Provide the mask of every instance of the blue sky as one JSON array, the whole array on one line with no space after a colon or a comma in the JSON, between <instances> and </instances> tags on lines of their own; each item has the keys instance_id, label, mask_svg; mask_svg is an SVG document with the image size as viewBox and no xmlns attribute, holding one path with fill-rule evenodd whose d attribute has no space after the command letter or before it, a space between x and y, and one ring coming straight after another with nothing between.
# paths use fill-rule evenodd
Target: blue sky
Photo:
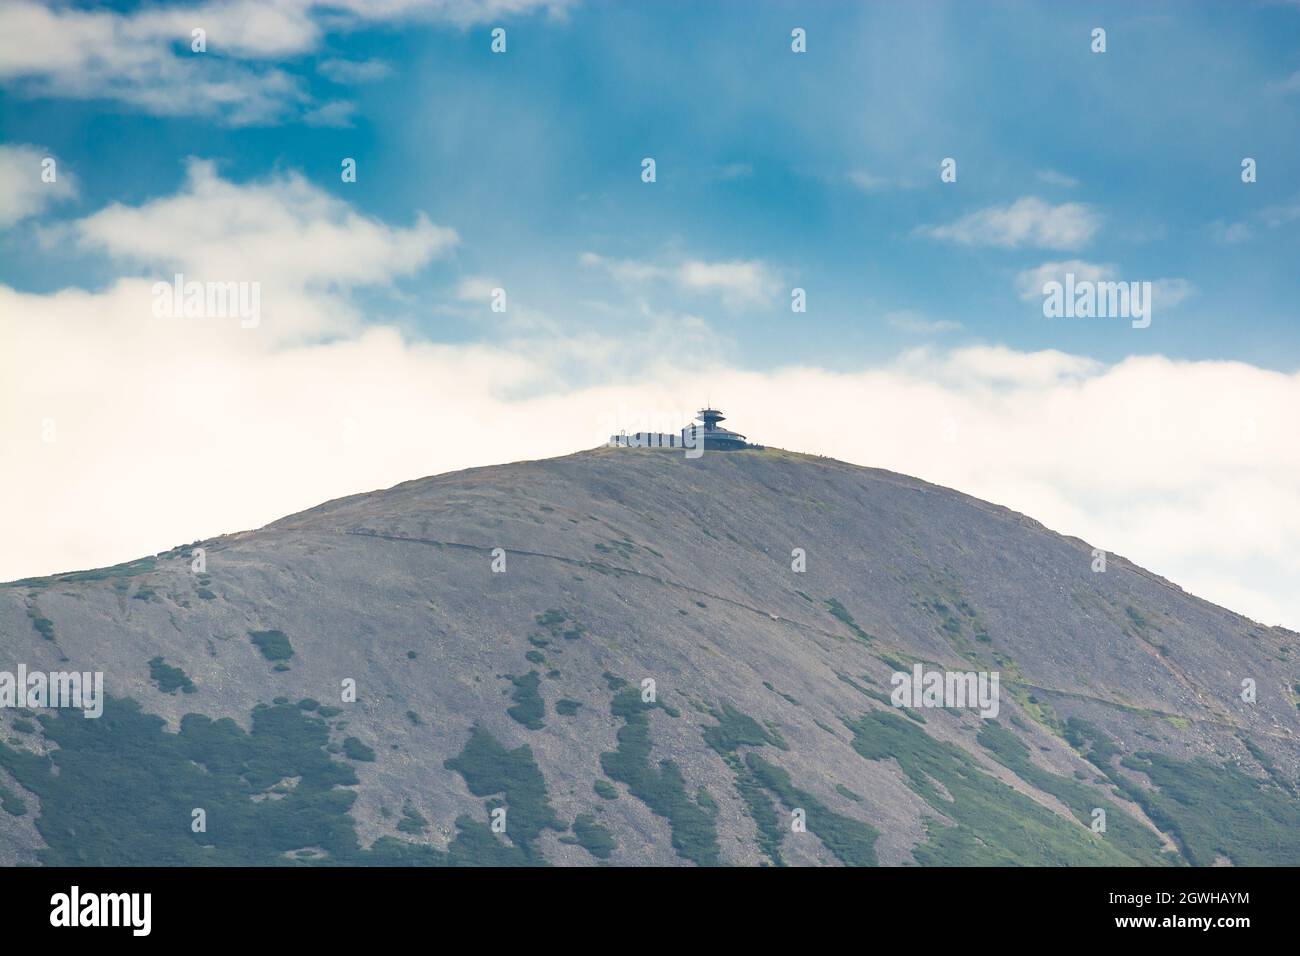
<instances>
[{"instance_id":1,"label":"blue sky","mask_svg":"<svg viewBox=\"0 0 1300 956\"><path fill-rule=\"evenodd\" d=\"M123 101L32 95L39 85L21 76L5 86L0 106L5 141L41 144L76 170L79 200L58 206L57 217L77 217L113 201L136 204L179 188L187 155L210 158L233 183L291 169L376 218L408 224L417 211L456 228L463 239L455 259L402 279L402 288L426 303L452 303L460 276L491 274L517 299L566 327L612 330L621 319L590 303L618 304L618 288L578 260L583 253L640 261L761 261L779 278L777 293L732 309L669 286L648 290L656 308L682 310L707 320L748 366L796 360L843 368L928 339L1061 349L1110 361L1131 353L1238 360L1292 370L1300 358L1294 303L1300 288L1296 234L1300 211L1300 9L1290 4L927 4L863 4L585 4L461 25L411 17L352 24L273 64L296 78L317 107L338 101L355 104L345 127L310 126L297 106L259 122L233 126L225 114L157 116ZM1184 299L1139 333L1118 322L1051 321L1018 293L1016 275L1050 260L1114 264L1117 279L1183 279ZM964 246L917 233L1024 197L1087 207L1100 222L1090 239L1071 248ZM21 229L7 234L0 281L33 291L111 278L90 259L45 254ZM370 314L440 341L494 335L471 315L401 307L379 295L365 300ZM385 74L370 82L336 84L321 74L322 62L369 62ZM341 184L337 164L344 155L358 159L358 182ZM488 31L498 23L508 30L505 55L490 53ZM958 182L940 184L937 163L949 155L958 161ZM1259 162L1259 182L1241 184L1238 164L1247 155ZM788 289L808 289L809 313L792 315ZM808 54L790 52L789 29L808 30ZM1091 53L1088 33L1106 27L1108 52ZM638 178L644 155L657 159L657 183Z\"/></svg>"},{"instance_id":2,"label":"blue sky","mask_svg":"<svg viewBox=\"0 0 1300 956\"><path fill-rule=\"evenodd\" d=\"M1133 560L1220 604L1300 629L1300 316L1300 2L611 3L588 0L200 0L146 4L0 0L0 457L7 467L0 533L27 546L0 555L0 579L109 564L272 520L321 501L453 469L569 453L619 431L680 428L710 398L756 441L915 475L1007 506ZM1045 318L1041 285L1064 274L1153 285L1153 321ZM258 286L259 320L157 315L154 284L179 272L191 280ZM956 159L957 182L940 182L940 161ZM207 52L190 51L192 28L207 30ZM340 181L343 158L357 160L357 182ZM1241 182L1242 158L1256 160L1257 182ZM506 29L507 52L491 52L493 28ZM806 289L807 312L790 310L793 288ZM807 53L791 51L793 28L806 30ZM655 158L656 182L641 181L643 157ZM44 158L57 160L57 182L41 180ZM1091 52L1095 27L1106 29L1106 53ZM489 308L496 288L509 295L504 314Z\"/></svg>"}]
</instances>

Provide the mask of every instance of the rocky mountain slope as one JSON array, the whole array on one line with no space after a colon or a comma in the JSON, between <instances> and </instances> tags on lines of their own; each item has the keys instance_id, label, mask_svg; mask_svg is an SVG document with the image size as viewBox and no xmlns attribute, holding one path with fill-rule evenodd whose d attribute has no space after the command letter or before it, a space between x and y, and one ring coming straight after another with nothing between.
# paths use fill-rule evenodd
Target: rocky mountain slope
<instances>
[{"instance_id":1,"label":"rocky mountain slope","mask_svg":"<svg viewBox=\"0 0 1300 956\"><path fill-rule=\"evenodd\" d=\"M566 457L441 475L328 503L253 531L196 543L121 566L0 585L0 670L103 670L109 699L99 720L68 710L0 709L0 861L5 863L822 864L1247 864L1300 862L1299 635L1264 626L1202 601L1114 554L1095 572L1093 548L1003 508L900 475L777 450L709 453L694 461L666 449L599 449ZM972 709L892 706L890 676L919 662L929 669L999 672L1000 713L984 720ZM1244 680L1254 681L1256 701L1242 700Z\"/></svg>"}]
</instances>

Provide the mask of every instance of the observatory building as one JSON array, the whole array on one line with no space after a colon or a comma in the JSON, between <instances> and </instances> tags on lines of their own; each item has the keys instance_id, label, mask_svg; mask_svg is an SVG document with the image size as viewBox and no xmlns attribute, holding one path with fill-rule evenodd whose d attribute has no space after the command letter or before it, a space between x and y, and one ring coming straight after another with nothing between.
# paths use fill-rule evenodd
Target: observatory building
<instances>
[{"instance_id":1,"label":"observatory building","mask_svg":"<svg viewBox=\"0 0 1300 956\"><path fill-rule=\"evenodd\" d=\"M726 419L720 410L705 407L697 413L697 422L684 427L680 433L640 432L633 434L621 433L610 437L609 445L617 447L662 447L716 450L760 449L764 446L748 443L745 436L718 424Z\"/></svg>"}]
</instances>

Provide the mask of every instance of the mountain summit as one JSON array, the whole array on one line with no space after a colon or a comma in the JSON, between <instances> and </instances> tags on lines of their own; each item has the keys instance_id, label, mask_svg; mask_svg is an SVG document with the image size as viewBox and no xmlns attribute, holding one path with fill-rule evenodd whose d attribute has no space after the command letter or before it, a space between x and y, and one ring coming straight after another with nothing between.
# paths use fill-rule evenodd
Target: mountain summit
<instances>
[{"instance_id":1,"label":"mountain summit","mask_svg":"<svg viewBox=\"0 0 1300 956\"><path fill-rule=\"evenodd\" d=\"M1201 601L1156 575L999 506L901 475L773 449L685 456L681 450L621 447L431 477L326 503L259 529L186 546L116 567L21 581L0 587L1 671L104 673L102 717L11 700L0 716L0 863L261 864L285 862L459 864L1291 864L1300 854L1297 637ZM996 709L954 699L948 690L994 686Z\"/></svg>"}]
</instances>

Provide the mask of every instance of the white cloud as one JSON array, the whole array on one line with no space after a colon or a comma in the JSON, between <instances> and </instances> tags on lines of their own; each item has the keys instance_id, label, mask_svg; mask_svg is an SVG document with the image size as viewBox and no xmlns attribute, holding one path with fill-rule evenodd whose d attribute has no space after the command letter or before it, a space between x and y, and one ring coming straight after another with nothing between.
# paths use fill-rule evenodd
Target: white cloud
<instances>
[{"instance_id":1,"label":"white cloud","mask_svg":"<svg viewBox=\"0 0 1300 956\"><path fill-rule=\"evenodd\" d=\"M865 169L859 169L849 172L848 177L849 181L859 189L865 192L876 192L887 188L890 184L889 180L873 174Z\"/></svg>"},{"instance_id":2,"label":"white cloud","mask_svg":"<svg viewBox=\"0 0 1300 956\"><path fill-rule=\"evenodd\" d=\"M1095 360L1054 350L1023 353L1001 346L972 346L941 352L927 347L905 351L892 365L893 369L914 378L944 382L956 386L959 391L982 391L1031 388L1042 389L1071 386L1099 373L1104 367Z\"/></svg>"},{"instance_id":3,"label":"white cloud","mask_svg":"<svg viewBox=\"0 0 1300 956\"><path fill-rule=\"evenodd\" d=\"M449 23L462 28L510 17L519 17L541 12L555 19L562 19L579 0L310 0L313 6L344 9L357 17L369 20L399 20L403 19Z\"/></svg>"},{"instance_id":4,"label":"white cloud","mask_svg":"<svg viewBox=\"0 0 1300 956\"><path fill-rule=\"evenodd\" d=\"M923 235L964 245L983 245L1011 248L1026 246L1056 249L1072 249L1086 245L1100 228L1102 218L1092 207L1081 203L1068 203L1054 206L1035 197L1023 197L1008 206L989 207L967 215L948 225L923 227L918 231Z\"/></svg>"},{"instance_id":5,"label":"white cloud","mask_svg":"<svg viewBox=\"0 0 1300 956\"><path fill-rule=\"evenodd\" d=\"M80 221L71 234L114 255L171 261L195 271L251 269L263 257L300 301L304 335L286 337L212 320L158 320L147 311L151 278L124 277L102 290L28 294L0 286L0 457L6 464L0 535L21 545L0 550L0 579L115 563L202 537L253 527L327 499L451 469L560 454L594 445L651 409L694 409L703 393L720 401L736 426L759 441L911 474L1003 504L1167 576L1193 592L1269 622L1299 626L1300 530L1300 377L1231 362L1179 362L1152 355L1111 364L1055 351L1024 353L1005 348L919 349L848 373L801 366L749 372L698 358L728 354L699 319L648 312L644 337L541 335L528 340L449 344L413 341L392 328L334 323L353 284L389 282L442 249L433 226L395 227L368 219L291 177L237 187L198 163L182 193L131 210L116 205ZM46 419L55 423L55 441L41 441Z\"/></svg>"},{"instance_id":6,"label":"white cloud","mask_svg":"<svg viewBox=\"0 0 1300 956\"><path fill-rule=\"evenodd\" d=\"M1300 219L1300 200L1268 206L1261 213L1261 217L1270 228L1279 228L1290 224Z\"/></svg>"},{"instance_id":7,"label":"white cloud","mask_svg":"<svg viewBox=\"0 0 1300 956\"><path fill-rule=\"evenodd\" d=\"M187 280L260 283L263 318L259 333L277 340L345 332L360 320L345 294L356 287L380 284L414 272L458 243L456 231L431 223L420 213L411 227L394 227L364 216L294 173L239 185L220 178L212 162L191 159L182 191L135 207L113 203L91 215L48 232L49 241L72 241L81 248L142 269L154 280L168 281L179 271ZM137 306L148 317L150 303L146 297Z\"/></svg>"},{"instance_id":8,"label":"white cloud","mask_svg":"<svg viewBox=\"0 0 1300 956\"><path fill-rule=\"evenodd\" d=\"M1253 231L1249 224L1244 222L1226 222L1221 220L1211 224L1211 232L1216 241L1226 244L1236 244L1250 240L1253 235Z\"/></svg>"},{"instance_id":9,"label":"white cloud","mask_svg":"<svg viewBox=\"0 0 1300 956\"><path fill-rule=\"evenodd\" d=\"M756 259L747 260L739 259L713 261L690 259L671 265L665 265L633 259L613 259L586 251L578 258L581 265L604 272L619 282L628 285L638 285L653 282L665 282L689 293L717 295L726 307L733 310L771 305L781 290L781 277L778 271L764 261Z\"/></svg>"},{"instance_id":10,"label":"white cloud","mask_svg":"<svg viewBox=\"0 0 1300 956\"><path fill-rule=\"evenodd\" d=\"M1286 94L1291 93L1300 92L1300 71L1296 71L1291 74L1285 79L1268 84L1270 90Z\"/></svg>"},{"instance_id":11,"label":"white cloud","mask_svg":"<svg viewBox=\"0 0 1300 956\"><path fill-rule=\"evenodd\" d=\"M1135 275L1121 275L1119 268L1113 264L1100 264L1077 260L1047 262L1035 268L1019 272L1016 277L1016 287L1020 298L1025 301L1042 300L1044 286L1047 282L1058 282L1064 284L1066 275L1073 274L1075 285L1081 282L1150 281L1152 285L1152 306L1161 310L1173 308L1185 301L1196 292L1194 285L1184 278L1160 278L1148 279Z\"/></svg>"},{"instance_id":12,"label":"white cloud","mask_svg":"<svg viewBox=\"0 0 1300 956\"><path fill-rule=\"evenodd\" d=\"M317 68L320 73L335 83L350 85L376 81L391 75L393 69L386 61L375 59L355 61L336 58L321 60Z\"/></svg>"},{"instance_id":13,"label":"white cloud","mask_svg":"<svg viewBox=\"0 0 1300 956\"><path fill-rule=\"evenodd\" d=\"M691 260L682 264L676 274L677 280L685 289L718 294L729 307L738 308L770 304L779 289L779 279L771 268L760 260L736 260L713 262Z\"/></svg>"},{"instance_id":14,"label":"white cloud","mask_svg":"<svg viewBox=\"0 0 1300 956\"><path fill-rule=\"evenodd\" d=\"M1073 177L1055 170L1047 169L1037 171L1036 175L1039 180L1047 184L1058 186L1065 188L1077 188L1080 184L1079 180Z\"/></svg>"},{"instance_id":15,"label":"white cloud","mask_svg":"<svg viewBox=\"0 0 1300 956\"><path fill-rule=\"evenodd\" d=\"M50 204L76 197L78 191L76 177L45 150L29 144L0 145L0 228L6 228L23 219L40 214ZM42 162L48 157L55 159L55 182L44 182Z\"/></svg>"},{"instance_id":16,"label":"white cloud","mask_svg":"<svg viewBox=\"0 0 1300 956\"><path fill-rule=\"evenodd\" d=\"M1043 295L1043 286L1049 282L1064 282L1065 276L1070 273L1074 274L1076 282L1083 281L1095 282L1114 281L1118 269L1112 264L1098 264L1075 259L1073 260L1047 262L1037 267L1019 272L1016 278L1016 287L1020 298L1026 301L1041 299Z\"/></svg>"},{"instance_id":17,"label":"white cloud","mask_svg":"<svg viewBox=\"0 0 1300 956\"><path fill-rule=\"evenodd\" d=\"M493 290L501 287L500 282L492 278L481 276L466 276L460 282L457 288L456 297L461 301L479 304L485 308L489 305Z\"/></svg>"},{"instance_id":18,"label":"white cloud","mask_svg":"<svg viewBox=\"0 0 1300 956\"><path fill-rule=\"evenodd\" d=\"M718 172L718 177L725 181L730 181L749 178L753 176L754 172L753 166L748 163L732 163L722 166Z\"/></svg>"},{"instance_id":19,"label":"white cloud","mask_svg":"<svg viewBox=\"0 0 1300 956\"><path fill-rule=\"evenodd\" d=\"M86 9L27 0L7 0L0 8L0 82L33 96L120 100L152 114L216 116L231 125L268 124L298 113L327 108L312 102L300 79L270 64L317 51L327 33L379 21L419 20L465 27L506 16L545 11L559 15L571 5L567 0L278 0L219 0L163 6L145 6L130 12ZM191 52L192 31L199 27L206 32L207 53Z\"/></svg>"},{"instance_id":20,"label":"white cloud","mask_svg":"<svg viewBox=\"0 0 1300 956\"><path fill-rule=\"evenodd\" d=\"M299 80L263 62L308 52L320 41L320 32L301 3L269 5L250 0L233 0L180 7L148 7L129 14L46 5L25 0L12 0L0 9L0 81L30 95L91 99L116 99L158 115L220 116L233 125L270 122L307 101ZM206 30L209 55L190 52L191 34L196 27Z\"/></svg>"},{"instance_id":21,"label":"white cloud","mask_svg":"<svg viewBox=\"0 0 1300 956\"><path fill-rule=\"evenodd\" d=\"M672 273L668 268L632 259L616 259L585 251L579 258L580 264L586 267L603 271L619 282L627 284L635 284L668 279Z\"/></svg>"},{"instance_id":22,"label":"white cloud","mask_svg":"<svg viewBox=\"0 0 1300 956\"><path fill-rule=\"evenodd\" d=\"M1153 306L1157 306L1162 309L1174 308L1192 296L1196 291L1195 286L1189 281L1183 278L1161 278L1152 281L1152 298Z\"/></svg>"},{"instance_id":23,"label":"white cloud","mask_svg":"<svg viewBox=\"0 0 1300 956\"><path fill-rule=\"evenodd\" d=\"M911 310L901 310L887 313L883 316L890 326L909 333L920 334L934 334L957 331L963 327L961 323L951 320L930 320L922 313Z\"/></svg>"},{"instance_id":24,"label":"white cloud","mask_svg":"<svg viewBox=\"0 0 1300 956\"><path fill-rule=\"evenodd\" d=\"M356 104L350 101L338 100L333 100L319 107L311 109L303 114L303 121L309 125L315 126L339 128L349 128L353 125L352 118L356 111Z\"/></svg>"}]
</instances>

